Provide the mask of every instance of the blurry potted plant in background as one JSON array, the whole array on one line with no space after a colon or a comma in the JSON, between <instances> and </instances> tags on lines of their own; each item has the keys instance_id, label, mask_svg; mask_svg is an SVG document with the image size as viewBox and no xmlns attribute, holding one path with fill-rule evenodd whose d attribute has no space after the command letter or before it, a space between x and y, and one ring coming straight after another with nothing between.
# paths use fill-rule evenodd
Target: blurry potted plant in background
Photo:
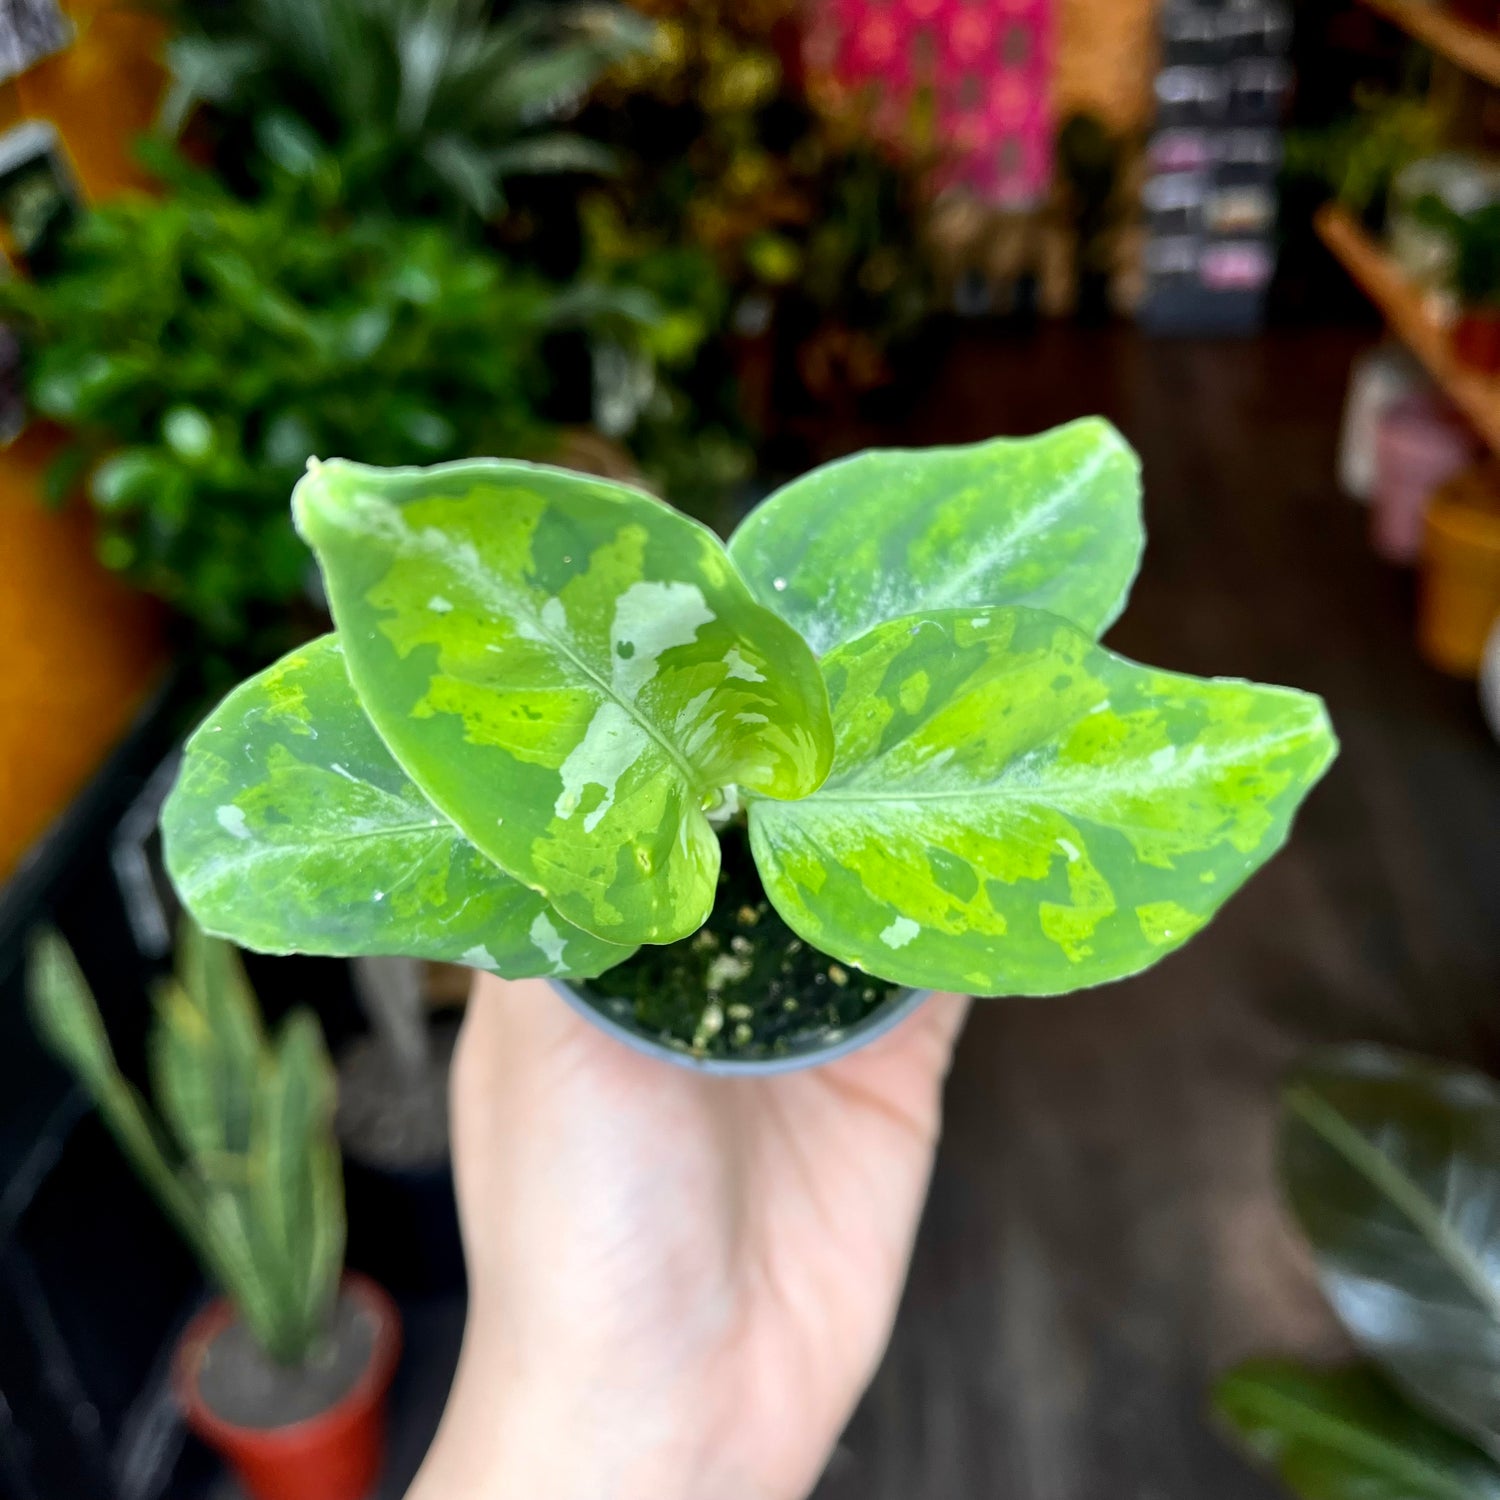
<instances>
[{"instance_id":1,"label":"blurry potted plant in background","mask_svg":"<svg viewBox=\"0 0 1500 1500\"><path fill-rule=\"evenodd\" d=\"M604 461L621 471L633 467L699 515L713 515L750 466L732 390L705 343L723 329L724 279L705 256L645 235L621 252L619 236L601 238L585 221L593 184L629 154L592 138L571 119L605 69L650 48L653 24L627 7L604 3L523 6L498 19L484 0L445 0L436 6L404 0L318 0L304 7L254 0L244 6L176 11L181 32L167 47L174 82L162 115L167 128L210 141L210 154L231 186L252 195L292 177L344 211L438 220L470 240L543 273L571 297L576 278L606 282L620 298L657 297L661 315L643 320L592 321L550 331L544 349L548 376L537 409L564 426L584 424L629 452ZM565 434L559 460L570 464L580 443L596 464L602 446L588 434Z\"/></svg>"},{"instance_id":2,"label":"blurry potted plant in background","mask_svg":"<svg viewBox=\"0 0 1500 1500\"><path fill-rule=\"evenodd\" d=\"M607 66L650 45L651 26L625 6L606 3L527 5L498 20L486 0L246 0L233 5L178 4L170 12L177 33L165 46L171 83L162 108L162 126L175 135L195 124L211 143L212 156L229 182L265 190L287 172L324 177L349 211L440 219L476 230L503 211L514 178L610 171L616 159L605 145L563 127Z\"/></svg>"},{"instance_id":3,"label":"blurry potted plant in background","mask_svg":"<svg viewBox=\"0 0 1500 1500\"><path fill-rule=\"evenodd\" d=\"M180 1338L174 1367L178 1393L191 1427L229 1461L256 1500L360 1500L374 1485L382 1454L385 1394L396 1363L401 1333L395 1307L373 1281L343 1270L344 1218L340 1163L332 1132L334 1081L317 1021L306 1011L289 1015L274 1038L266 1035L234 950L185 924L180 937L178 973L160 987L149 1055L160 1121L117 1067L97 1006L68 948L56 934L42 934L33 947L29 984L36 1022L47 1042L87 1090L122 1150L198 1257L207 1276L227 1295L196 1316Z\"/></svg>"},{"instance_id":4,"label":"blurry potted plant in background","mask_svg":"<svg viewBox=\"0 0 1500 1500\"><path fill-rule=\"evenodd\" d=\"M1431 209L1447 222L1454 244L1454 288L1461 302L1453 336L1453 351L1465 364L1489 374L1500 370L1500 203L1484 205L1467 214L1455 213L1434 202Z\"/></svg>"},{"instance_id":5,"label":"blurry potted plant in background","mask_svg":"<svg viewBox=\"0 0 1500 1500\"><path fill-rule=\"evenodd\" d=\"M403 955L455 961L509 977L544 976L601 1025L651 1052L710 1071L757 1071L819 1062L871 1039L940 987L982 994L1055 994L1140 971L1188 939L1284 839L1297 805L1336 753L1321 703L1293 690L1179 676L1129 663L1095 644L1122 607L1142 550L1138 461L1108 424L1086 419L1033 438L919 452L872 452L805 475L753 511L728 544L643 492L553 469L490 460L391 472L333 460L312 468L293 496L297 524L318 555L338 632L297 651L233 691L192 737L162 820L167 866L185 903L208 928L267 951Z\"/></svg>"},{"instance_id":6,"label":"blurry potted plant in background","mask_svg":"<svg viewBox=\"0 0 1500 1500\"><path fill-rule=\"evenodd\" d=\"M917 172L871 144L857 121L814 108L801 77L799 8L787 0L737 4L636 0L657 25L652 49L623 59L602 81L585 121L592 132L620 147L623 170L603 190L616 196L627 226L666 226L670 239L697 246L710 255L734 293L726 333L737 356L739 384L751 424L769 433L830 406L846 415L852 399L891 380L898 362L891 356L931 307L930 279L918 247Z\"/></svg>"},{"instance_id":7,"label":"blurry potted plant in background","mask_svg":"<svg viewBox=\"0 0 1500 1500\"><path fill-rule=\"evenodd\" d=\"M103 558L190 619L208 649L261 660L301 633L311 560L289 523L285 493L312 453L356 453L384 463L420 462L484 451L541 455L556 441L540 414L549 379L539 348L549 328L601 318L612 327L652 315L650 303L577 285L562 297L546 282L482 251L464 249L438 226L344 215L286 181L253 203L240 202L207 176L159 158L172 183L167 197L121 199L85 215L65 245L59 270L44 281L0 286L0 307L23 327L29 346L28 389L35 408L67 429L73 439L54 467L50 486L59 497L81 478L103 523Z\"/></svg>"},{"instance_id":8,"label":"blurry potted plant in background","mask_svg":"<svg viewBox=\"0 0 1500 1500\"><path fill-rule=\"evenodd\" d=\"M1330 191L1340 204L1377 234L1385 229L1389 196L1394 177L1411 162L1441 150L1447 131L1447 114L1430 99L1361 88L1355 91L1355 114L1328 125L1288 130L1285 135L1283 177L1292 192L1305 183L1315 183L1320 197Z\"/></svg>"},{"instance_id":9,"label":"blurry potted plant in background","mask_svg":"<svg viewBox=\"0 0 1500 1500\"><path fill-rule=\"evenodd\" d=\"M1493 1500L1500 1495L1500 1413L1494 1394L1500 1378L1500 1091L1492 1080L1468 1071L1365 1045L1318 1058L1290 1082L1283 1095L1278 1141L1279 1173L1290 1209L1313 1250L1324 1291L1364 1361L1325 1370L1273 1358L1252 1361L1223 1378L1216 1391L1216 1409L1249 1450L1306 1500Z\"/></svg>"}]
</instances>

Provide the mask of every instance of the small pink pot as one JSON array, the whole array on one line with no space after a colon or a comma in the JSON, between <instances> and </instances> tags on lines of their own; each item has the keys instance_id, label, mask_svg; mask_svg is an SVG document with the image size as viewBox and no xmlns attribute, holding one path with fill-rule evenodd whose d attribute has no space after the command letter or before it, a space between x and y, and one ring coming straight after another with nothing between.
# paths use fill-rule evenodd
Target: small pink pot
<instances>
[{"instance_id":1,"label":"small pink pot","mask_svg":"<svg viewBox=\"0 0 1500 1500\"><path fill-rule=\"evenodd\" d=\"M1386 410L1378 421L1375 439L1375 483L1371 521L1371 540L1375 550L1390 562L1413 564L1421 554L1425 513L1431 496L1438 488L1481 457L1481 443L1462 416L1442 398L1425 392L1404 397Z\"/></svg>"}]
</instances>

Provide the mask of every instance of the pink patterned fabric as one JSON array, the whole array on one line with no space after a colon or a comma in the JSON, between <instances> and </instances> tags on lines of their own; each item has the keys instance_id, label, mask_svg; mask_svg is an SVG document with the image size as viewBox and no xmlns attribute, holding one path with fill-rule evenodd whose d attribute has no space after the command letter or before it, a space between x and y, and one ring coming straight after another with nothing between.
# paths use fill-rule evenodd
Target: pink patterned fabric
<instances>
[{"instance_id":1,"label":"pink patterned fabric","mask_svg":"<svg viewBox=\"0 0 1500 1500\"><path fill-rule=\"evenodd\" d=\"M1052 0L809 0L806 59L815 84L839 101L865 104L877 134L899 146L936 147L943 157L939 185L962 183L990 202L1013 206L1031 204L1047 193L1052 172L1052 126L1049 99L1053 39Z\"/></svg>"}]
</instances>

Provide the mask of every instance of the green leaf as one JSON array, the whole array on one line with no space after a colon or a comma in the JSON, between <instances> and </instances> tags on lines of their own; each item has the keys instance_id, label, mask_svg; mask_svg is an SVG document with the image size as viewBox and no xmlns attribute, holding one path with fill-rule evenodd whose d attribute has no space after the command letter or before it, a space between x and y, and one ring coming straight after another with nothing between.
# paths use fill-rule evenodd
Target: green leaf
<instances>
[{"instance_id":1,"label":"green leaf","mask_svg":"<svg viewBox=\"0 0 1500 1500\"><path fill-rule=\"evenodd\" d=\"M1320 700L1294 690L1170 674L1119 658L1058 617L1022 608L918 614L880 626L824 659L838 744L833 772L817 794L794 804L751 804L752 847L771 901L803 938L835 956L894 982L984 994L1054 994L1123 977L1147 966L1188 939L1284 840L1297 804L1334 757L1335 743Z\"/></svg>"},{"instance_id":2,"label":"green leaf","mask_svg":"<svg viewBox=\"0 0 1500 1500\"><path fill-rule=\"evenodd\" d=\"M777 491L746 518L729 543L730 555L758 598L797 628L820 656L887 620L913 612L976 606L1023 605L1051 611L1098 636L1119 615L1126 601L1143 549L1139 460L1113 426L1099 418L1086 418L1027 439L1001 438L969 446L912 450L872 450L819 468Z\"/></svg>"},{"instance_id":3,"label":"green leaf","mask_svg":"<svg viewBox=\"0 0 1500 1500\"><path fill-rule=\"evenodd\" d=\"M1332 1053L1300 1072L1285 1090L1278 1145L1282 1178L1292 1210L1315 1250L1325 1291L1351 1336L1413 1397L1442 1419L1500 1454L1500 1174L1500 1088L1483 1076L1369 1046Z\"/></svg>"},{"instance_id":4,"label":"green leaf","mask_svg":"<svg viewBox=\"0 0 1500 1500\"><path fill-rule=\"evenodd\" d=\"M713 533L638 490L560 470L492 459L383 471L335 460L311 470L293 494L297 524L318 555L358 698L392 753L431 801L487 855L527 885L544 890L566 919L615 943L670 942L696 931L711 907L719 861L718 841L704 813L733 784L772 798L805 796L822 782L832 758L832 734L824 686L810 651L789 627L752 600Z\"/></svg>"},{"instance_id":5,"label":"green leaf","mask_svg":"<svg viewBox=\"0 0 1500 1500\"><path fill-rule=\"evenodd\" d=\"M1252 1455L1273 1470L1302 1500L1500 1500L1500 1471L1485 1454L1417 1412L1371 1370L1361 1367L1324 1371L1306 1369L1288 1361L1258 1360L1242 1365L1218 1383L1214 1407Z\"/></svg>"},{"instance_id":6,"label":"green leaf","mask_svg":"<svg viewBox=\"0 0 1500 1500\"><path fill-rule=\"evenodd\" d=\"M629 951L580 932L553 912L544 898L503 873L431 806L396 764L359 707L335 636L326 636L291 654L232 692L188 741L182 770L161 817L167 865L180 896L205 928L262 951L331 954L391 954L451 960L512 977L559 973L590 977L627 958Z\"/></svg>"}]
</instances>

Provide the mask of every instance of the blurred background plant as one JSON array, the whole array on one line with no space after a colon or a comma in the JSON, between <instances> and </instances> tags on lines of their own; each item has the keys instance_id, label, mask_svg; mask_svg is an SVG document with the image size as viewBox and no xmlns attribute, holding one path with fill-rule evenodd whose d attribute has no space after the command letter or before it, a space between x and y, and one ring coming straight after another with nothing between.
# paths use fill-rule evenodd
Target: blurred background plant
<instances>
[{"instance_id":1,"label":"blurred background plant","mask_svg":"<svg viewBox=\"0 0 1500 1500\"><path fill-rule=\"evenodd\" d=\"M149 1051L153 1088L162 1119L157 1119L117 1064L96 1003L68 946L56 933L40 933L34 944L28 975L35 1023L49 1046L80 1080L125 1155L217 1285L227 1294L264 1353L279 1366L300 1366L319 1348L331 1317L343 1266L345 1223L340 1160L333 1133L334 1076L317 1019L308 1010L289 1014L274 1038L266 1036L250 986L233 949L185 923L180 934L178 971L158 989Z\"/></svg>"},{"instance_id":2,"label":"blurred background plant","mask_svg":"<svg viewBox=\"0 0 1500 1500\"><path fill-rule=\"evenodd\" d=\"M120 199L85 216L68 238L55 273L40 282L13 281L0 288L0 309L18 320L32 349L27 382L35 409L67 428L73 439L50 470L49 491L58 499L82 476L103 523L103 559L188 616L211 649L262 655L285 635L310 579L308 555L292 529L286 496L310 455L338 454L383 464L427 462L479 453L544 456L550 429L540 414L549 379L539 351L545 331L563 321L593 318L628 327L631 303L582 288L565 300L535 274L457 242L438 225L330 212L298 185L279 183L252 204L238 200L207 175L176 165L165 197Z\"/></svg>"},{"instance_id":3,"label":"blurred background plant","mask_svg":"<svg viewBox=\"0 0 1500 1500\"><path fill-rule=\"evenodd\" d=\"M171 78L160 121L172 135L190 134L232 184L249 189L271 187L283 173L323 176L347 208L442 219L465 228L494 219L507 208L509 187L516 178L608 172L616 158L603 144L565 127L606 67L648 47L652 28L635 12L616 4L530 5L497 19L488 0L244 0L235 4L172 3L168 15L176 33L165 47Z\"/></svg>"},{"instance_id":4,"label":"blurred background plant","mask_svg":"<svg viewBox=\"0 0 1500 1500\"><path fill-rule=\"evenodd\" d=\"M724 325L746 417L764 438L813 411L850 405L862 395L889 383L898 371L900 347L933 308L932 282L919 243L920 166L899 163L863 131L857 100L840 112L816 107L807 94L801 61L798 7L789 0L635 0L655 24L652 47L621 60L604 76L582 121L591 134L621 149L620 174L596 189L615 199L618 219L634 231L641 225L706 255L728 288Z\"/></svg>"},{"instance_id":5,"label":"blurred background plant","mask_svg":"<svg viewBox=\"0 0 1500 1500\"><path fill-rule=\"evenodd\" d=\"M1251 1454L1275 1470L1292 1492L1309 1500L1461 1500L1500 1496L1500 1412L1493 1395L1500 1382L1500 1089L1484 1075L1371 1046L1328 1053L1299 1072L1284 1090L1278 1133L1278 1168L1284 1195L1314 1255L1323 1289L1364 1362L1326 1370L1280 1359L1254 1359L1223 1378L1216 1392L1217 1411Z\"/></svg>"},{"instance_id":6,"label":"blurred background plant","mask_svg":"<svg viewBox=\"0 0 1500 1500\"><path fill-rule=\"evenodd\" d=\"M598 183L628 159L632 142L605 143L582 128L579 109L607 69L648 55L657 32L652 20L627 6L603 2L498 8L484 0L247 0L236 5L175 5L169 12L178 32L166 46L172 82L160 116L163 127L214 166L231 191L252 198L296 182L342 212L437 221L472 244L539 273L574 298L579 277L635 309L636 317L573 319L570 329L551 329L542 346L548 378L537 391L537 407L561 425L590 427L625 446L644 480L699 516L714 516L751 467L751 456L725 374L698 362L706 344L723 330L729 294L715 262L671 236L622 237L593 233L585 222Z\"/></svg>"},{"instance_id":7,"label":"blurred background plant","mask_svg":"<svg viewBox=\"0 0 1500 1500\"><path fill-rule=\"evenodd\" d=\"M1354 92L1354 112L1329 124L1288 130L1284 138L1283 188L1298 201L1315 203L1331 196L1377 232L1384 227L1388 198L1393 181L1403 167L1440 149L1449 128L1448 115L1435 99L1362 87Z\"/></svg>"}]
</instances>

